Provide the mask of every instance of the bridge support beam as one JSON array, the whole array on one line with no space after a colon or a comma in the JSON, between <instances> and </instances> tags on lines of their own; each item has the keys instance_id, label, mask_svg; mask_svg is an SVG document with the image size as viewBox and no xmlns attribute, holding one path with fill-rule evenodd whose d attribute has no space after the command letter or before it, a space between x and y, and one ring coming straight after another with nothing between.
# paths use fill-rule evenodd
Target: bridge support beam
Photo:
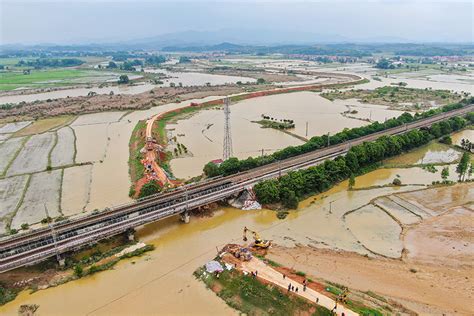
<instances>
[{"instance_id":1,"label":"bridge support beam","mask_svg":"<svg viewBox=\"0 0 474 316\"><path fill-rule=\"evenodd\" d=\"M190 219L190 215L188 210L184 211L184 212L180 214L181 220L182 221L187 224L188 222L189 224Z\"/></svg>"},{"instance_id":2,"label":"bridge support beam","mask_svg":"<svg viewBox=\"0 0 474 316\"><path fill-rule=\"evenodd\" d=\"M59 256L58 254L57 258L59 265L61 268L65 267L65 257L63 256Z\"/></svg>"},{"instance_id":3,"label":"bridge support beam","mask_svg":"<svg viewBox=\"0 0 474 316\"><path fill-rule=\"evenodd\" d=\"M128 231L127 229L127 236L129 241L134 241L135 239L135 231L133 229L129 229Z\"/></svg>"}]
</instances>

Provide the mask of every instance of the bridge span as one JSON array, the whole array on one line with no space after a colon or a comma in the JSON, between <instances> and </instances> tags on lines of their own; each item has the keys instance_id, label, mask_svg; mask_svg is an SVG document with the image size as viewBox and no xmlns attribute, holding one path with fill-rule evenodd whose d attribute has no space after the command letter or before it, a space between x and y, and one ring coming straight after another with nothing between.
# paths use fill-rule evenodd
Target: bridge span
<instances>
[{"instance_id":1,"label":"bridge span","mask_svg":"<svg viewBox=\"0 0 474 316\"><path fill-rule=\"evenodd\" d=\"M290 171L313 166L346 153L351 147L368 141L372 141L382 136L400 134L412 129L427 127L434 123L451 117L464 115L474 110L474 104L462 108L440 114L342 143L259 167L248 171L225 177L218 178L178 188L166 193L158 194L136 202L111 208L79 218L66 220L55 223L47 227L27 232L0 240L0 273L20 267L37 263L53 256L59 256L68 251L78 249L83 246L127 231L139 226L172 216L180 215L185 219L189 218L188 211L195 208L228 198L263 180L278 177Z\"/></svg>"}]
</instances>

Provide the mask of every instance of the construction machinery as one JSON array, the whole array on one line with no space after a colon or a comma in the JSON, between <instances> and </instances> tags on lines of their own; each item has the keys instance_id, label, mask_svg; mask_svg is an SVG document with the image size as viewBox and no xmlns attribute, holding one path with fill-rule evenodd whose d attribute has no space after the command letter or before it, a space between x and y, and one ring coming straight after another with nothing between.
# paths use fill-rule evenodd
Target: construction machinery
<instances>
[{"instance_id":1,"label":"construction machinery","mask_svg":"<svg viewBox=\"0 0 474 316\"><path fill-rule=\"evenodd\" d=\"M336 300L337 301L343 303L347 303L347 296L349 292L349 289L346 287L345 286L342 290L342 291L338 296Z\"/></svg>"},{"instance_id":2,"label":"construction machinery","mask_svg":"<svg viewBox=\"0 0 474 316\"><path fill-rule=\"evenodd\" d=\"M252 258L252 254L248 248L235 244L227 244L222 250L222 252L226 252L231 254L236 258L241 260L242 261L250 261Z\"/></svg>"},{"instance_id":3,"label":"construction machinery","mask_svg":"<svg viewBox=\"0 0 474 316\"><path fill-rule=\"evenodd\" d=\"M254 243L253 246L259 248L265 249L269 247L271 245L271 241L262 239L257 232L251 230L246 227L244 227L243 234L243 241L247 241L248 240L247 236L247 232L248 232L252 233L254 239Z\"/></svg>"}]
</instances>

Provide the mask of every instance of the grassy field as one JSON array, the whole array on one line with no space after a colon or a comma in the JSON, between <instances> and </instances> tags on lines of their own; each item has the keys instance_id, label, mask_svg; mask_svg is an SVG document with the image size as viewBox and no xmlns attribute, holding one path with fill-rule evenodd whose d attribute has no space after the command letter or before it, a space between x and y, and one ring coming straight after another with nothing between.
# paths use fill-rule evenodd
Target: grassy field
<instances>
[{"instance_id":1,"label":"grassy field","mask_svg":"<svg viewBox=\"0 0 474 316\"><path fill-rule=\"evenodd\" d=\"M131 179L132 183L132 187L134 187L136 182L144 176L145 169L142 163L141 164L142 155L140 151L145 145L146 121L143 120L138 122L133 131L129 143L129 172ZM132 196L136 193L132 189L130 192L130 196Z\"/></svg>"},{"instance_id":2,"label":"grassy field","mask_svg":"<svg viewBox=\"0 0 474 316\"><path fill-rule=\"evenodd\" d=\"M34 122L28 126L21 130L17 132L14 136L24 136L42 133L55 128L64 126L70 123L76 116L61 116L44 119L39 120Z\"/></svg>"},{"instance_id":3,"label":"grassy field","mask_svg":"<svg viewBox=\"0 0 474 316\"><path fill-rule=\"evenodd\" d=\"M52 69L50 70L32 70L30 74L26 75L21 72L0 72L0 90L6 91L24 87L27 88L36 88L58 86L77 84L79 79L95 79L106 78L105 74L97 71L70 69Z\"/></svg>"}]
</instances>

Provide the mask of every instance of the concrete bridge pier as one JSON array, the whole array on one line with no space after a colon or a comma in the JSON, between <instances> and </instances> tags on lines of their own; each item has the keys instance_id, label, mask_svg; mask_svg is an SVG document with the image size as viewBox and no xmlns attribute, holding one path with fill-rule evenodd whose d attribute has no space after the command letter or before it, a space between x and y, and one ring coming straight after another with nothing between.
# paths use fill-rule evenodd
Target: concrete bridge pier
<instances>
[{"instance_id":1,"label":"concrete bridge pier","mask_svg":"<svg viewBox=\"0 0 474 316\"><path fill-rule=\"evenodd\" d=\"M126 233L129 241L134 241L135 239L135 230L133 229L128 229Z\"/></svg>"},{"instance_id":2,"label":"concrete bridge pier","mask_svg":"<svg viewBox=\"0 0 474 316\"><path fill-rule=\"evenodd\" d=\"M187 224L188 222L189 224L190 219L190 215L188 210L184 211L184 212L180 214L181 220L182 221Z\"/></svg>"},{"instance_id":3,"label":"concrete bridge pier","mask_svg":"<svg viewBox=\"0 0 474 316\"><path fill-rule=\"evenodd\" d=\"M58 262L60 267L62 268L65 267L65 256L62 256L58 254L57 257Z\"/></svg>"}]
</instances>

